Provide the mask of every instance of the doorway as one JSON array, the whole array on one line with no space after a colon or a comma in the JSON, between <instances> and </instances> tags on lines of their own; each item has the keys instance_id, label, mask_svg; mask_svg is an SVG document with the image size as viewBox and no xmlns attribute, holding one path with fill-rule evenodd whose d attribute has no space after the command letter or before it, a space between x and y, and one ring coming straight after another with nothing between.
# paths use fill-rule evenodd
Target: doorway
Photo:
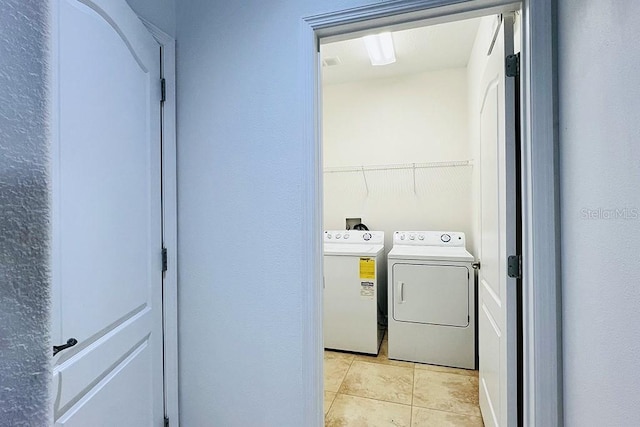
<instances>
[{"instance_id":1,"label":"doorway","mask_svg":"<svg viewBox=\"0 0 640 427\"><path fill-rule=\"evenodd\" d=\"M386 253L391 249L394 230L452 230L467 234L468 248L480 260L484 252L486 274L481 269L478 308L484 357L480 373L400 360L390 360L387 355L388 341L383 341L378 357L326 352L325 409L328 425L346 422L364 407L364 415L376 413L376 404L386 408L391 419L408 418L407 425L449 421L481 425L479 401L486 425L510 425L515 421L517 404L510 393L516 389L516 319L506 318L516 312L515 293L507 291L507 252L520 255L520 250L502 241L515 237L516 213L508 210L519 204L508 185L517 169L514 144L516 111L513 82L504 77L504 51L510 55L520 36L516 15L491 14L484 15L471 18L458 16L366 30L321 41L323 134L324 229L339 230L347 217L358 217L374 229L386 232ZM390 32L398 53L398 65L383 67L362 66L362 34ZM456 386L434 397L432 390L440 388L443 381ZM396 385L407 392L394 390L394 381L384 384L381 378L401 378ZM510 306L503 313L491 305ZM514 215L505 222L505 213Z\"/></svg>"}]
</instances>

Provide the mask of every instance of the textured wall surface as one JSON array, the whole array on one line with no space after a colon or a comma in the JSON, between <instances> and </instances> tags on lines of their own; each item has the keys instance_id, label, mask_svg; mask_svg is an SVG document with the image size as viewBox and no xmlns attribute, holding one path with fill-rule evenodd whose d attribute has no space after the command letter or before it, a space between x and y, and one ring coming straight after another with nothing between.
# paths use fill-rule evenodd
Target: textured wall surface
<instances>
[{"instance_id":1,"label":"textured wall surface","mask_svg":"<svg viewBox=\"0 0 640 427\"><path fill-rule=\"evenodd\" d=\"M48 424L49 415L48 396L51 350L49 339L49 207L47 109L46 72L48 3L40 0L0 0L0 426L43 426Z\"/></svg>"},{"instance_id":2,"label":"textured wall surface","mask_svg":"<svg viewBox=\"0 0 640 427\"><path fill-rule=\"evenodd\" d=\"M561 0L559 4L559 114L560 126L563 292L564 407L566 426L640 426L640 370L638 364L640 349L640 245L640 51L636 48L640 34L640 3L635 0L604 1L598 0Z\"/></svg>"}]
</instances>

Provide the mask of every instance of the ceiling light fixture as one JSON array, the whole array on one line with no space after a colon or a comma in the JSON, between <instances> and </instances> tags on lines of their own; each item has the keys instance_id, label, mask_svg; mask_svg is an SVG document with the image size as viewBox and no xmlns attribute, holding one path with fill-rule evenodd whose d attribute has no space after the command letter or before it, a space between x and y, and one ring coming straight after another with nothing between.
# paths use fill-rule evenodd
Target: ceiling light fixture
<instances>
[{"instance_id":1,"label":"ceiling light fixture","mask_svg":"<svg viewBox=\"0 0 640 427\"><path fill-rule=\"evenodd\" d=\"M372 65L374 66L387 65L396 62L395 52L391 33L387 32L379 34L367 36L363 37L366 48Z\"/></svg>"}]
</instances>

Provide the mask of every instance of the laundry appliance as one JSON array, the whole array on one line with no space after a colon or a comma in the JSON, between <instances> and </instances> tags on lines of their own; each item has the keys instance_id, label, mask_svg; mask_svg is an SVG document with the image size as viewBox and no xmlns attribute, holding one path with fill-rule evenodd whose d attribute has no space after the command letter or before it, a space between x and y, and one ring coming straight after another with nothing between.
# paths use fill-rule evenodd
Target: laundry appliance
<instances>
[{"instance_id":1,"label":"laundry appliance","mask_svg":"<svg viewBox=\"0 0 640 427\"><path fill-rule=\"evenodd\" d=\"M460 232L420 231L396 231L393 237L393 247L388 255L388 357L394 359L470 369L476 368L475 323L475 284L473 267L474 257L465 249L465 234Z\"/></svg>"},{"instance_id":2,"label":"laundry appliance","mask_svg":"<svg viewBox=\"0 0 640 427\"><path fill-rule=\"evenodd\" d=\"M377 354L384 334L384 326L383 309L386 305L386 274L384 250L384 231L334 230L324 232L324 309L323 313L324 341L324 348L372 354Z\"/></svg>"}]
</instances>

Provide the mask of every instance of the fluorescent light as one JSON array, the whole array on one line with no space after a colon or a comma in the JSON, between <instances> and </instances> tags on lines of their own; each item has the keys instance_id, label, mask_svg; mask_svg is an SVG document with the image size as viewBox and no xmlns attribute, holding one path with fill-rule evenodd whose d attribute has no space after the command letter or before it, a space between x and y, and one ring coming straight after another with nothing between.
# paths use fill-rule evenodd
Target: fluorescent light
<instances>
[{"instance_id":1,"label":"fluorescent light","mask_svg":"<svg viewBox=\"0 0 640 427\"><path fill-rule=\"evenodd\" d=\"M391 33L386 32L381 34L365 36L364 40L371 63L373 66L386 65L396 62L395 53Z\"/></svg>"}]
</instances>

